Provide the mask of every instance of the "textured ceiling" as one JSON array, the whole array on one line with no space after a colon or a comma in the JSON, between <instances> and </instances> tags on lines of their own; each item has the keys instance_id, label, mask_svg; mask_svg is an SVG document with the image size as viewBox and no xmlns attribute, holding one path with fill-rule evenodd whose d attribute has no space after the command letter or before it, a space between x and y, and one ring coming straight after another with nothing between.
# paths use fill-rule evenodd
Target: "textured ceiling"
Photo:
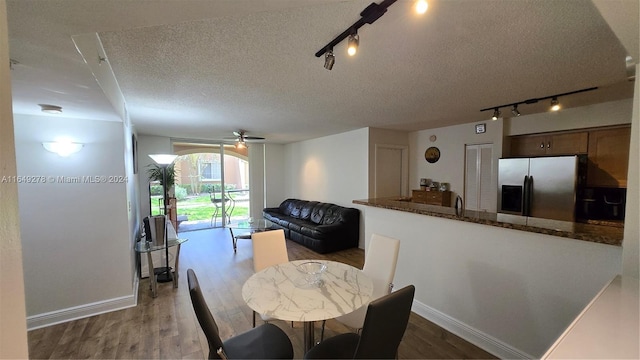
<instances>
[{"instance_id":1,"label":"textured ceiling","mask_svg":"<svg viewBox=\"0 0 640 360\"><path fill-rule=\"evenodd\" d=\"M139 133L185 138L220 139L238 128L281 144L369 126L405 130L416 130L486 120L492 114L479 109L596 86L601 89L560 99L565 108L631 97L634 84L626 80L625 49L593 3L587 0L449 0L431 1L428 13L420 17L411 12L412 1L397 1L376 23L360 28L360 50L356 57L347 57L344 42L335 47L336 63L331 72L323 68L324 60L313 54L355 21L371 1L307 0L164 1L8 0L8 14L11 58L20 62L11 74L15 113L39 114L38 103L51 103L65 107L65 116L104 120L117 120L116 114L70 39L74 35L97 32L125 99L131 120ZM638 0L612 0L611 4L638 12ZM545 111L547 103L519 107L523 114ZM638 16L633 24L615 24L635 34L638 43Z\"/></svg>"}]
</instances>

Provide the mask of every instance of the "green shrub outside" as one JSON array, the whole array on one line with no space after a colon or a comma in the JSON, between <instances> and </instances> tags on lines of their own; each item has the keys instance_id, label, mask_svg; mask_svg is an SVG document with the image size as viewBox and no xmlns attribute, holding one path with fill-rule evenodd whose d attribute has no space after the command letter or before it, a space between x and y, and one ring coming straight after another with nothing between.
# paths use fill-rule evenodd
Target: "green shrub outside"
<instances>
[{"instance_id":1,"label":"green shrub outside","mask_svg":"<svg viewBox=\"0 0 640 360\"><path fill-rule=\"evenodd\" d=\"M150 188L150 194L153 195L159 196L163 196L163 187L160 185L151 185Z\"/></svg>"},{"instance_id":2,"label":"green shrub outside","mask_svg":"<svg viewBox=\"0 0 640 360\"><path fill-rule=\"evenodd\" d=\"M187 191L184 187L177 185L176 185L174 190L175 196L177 200L183 200L187 198Z\"/></svg>"}]
</instances>

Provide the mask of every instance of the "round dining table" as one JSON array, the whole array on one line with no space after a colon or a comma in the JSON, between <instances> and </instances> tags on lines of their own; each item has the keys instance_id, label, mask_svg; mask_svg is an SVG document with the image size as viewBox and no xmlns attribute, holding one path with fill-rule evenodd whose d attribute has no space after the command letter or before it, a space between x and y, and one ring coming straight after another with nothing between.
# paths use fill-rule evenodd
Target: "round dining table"
<instances>
[{"instance_id":1,"label":"round dining table","mask_svg":"<svg viewBox=\"0 0 640 360\"><path fill-rule=\"evenodd\" d=\"M373 289L372 280L359 269L343 263L324 260L298 260L272 266L254 274L244 284L242 290L242 296L249 307L258 313L280 320L304 322L304 348L306 353L314 344L314 322L333 318L350 313L370 302ZM304 273L300 264L311 262L319 262L326 265L326 269L319 277L311 279L308 274Z\"/></svg>"}]
</instances>

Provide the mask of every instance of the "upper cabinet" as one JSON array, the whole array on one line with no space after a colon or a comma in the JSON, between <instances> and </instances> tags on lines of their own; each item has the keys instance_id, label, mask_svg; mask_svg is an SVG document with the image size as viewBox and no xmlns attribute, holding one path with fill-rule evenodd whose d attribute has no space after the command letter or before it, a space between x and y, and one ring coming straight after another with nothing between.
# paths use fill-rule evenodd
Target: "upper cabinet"
<instances>
[{"instance_id":1,"label":"upper cabinet","mask_svg":"<svg viewBox=\"0 0 640 360\"><path fill-rule=\"evenodd\" d=\"M631 130L630 126L626 126L615 128L589 131L589 141L588 154L589 158L587 174L587 186L596 187L627 187L627 176Z\"/></svg>"},{"instance_id":2,"label":"upper cabinet","mask_svg":"<svg viewBox=\"0 0 640 360\"><path fill-rule=\"evenodd\" d=\"M537 135L523 135L511 137L511 156L516 157L528 157L558 155L563 155L586 154L588 147L588 141L589 135L586 130L581 132L577 132Z\"/></svg>"},{"instance_id":3,"label":"upper cabinet","mask_svg":"<svg viewBox=\"0 0 640 360\"><path fill-rule=\"evenodd\" d=\"M514 136L510 137L510 157L528 157L566 155L588 154L587 187L627 187L627 173L629 156L630 134L630 125L586 130Z\"/></svg>"}]
</instances>

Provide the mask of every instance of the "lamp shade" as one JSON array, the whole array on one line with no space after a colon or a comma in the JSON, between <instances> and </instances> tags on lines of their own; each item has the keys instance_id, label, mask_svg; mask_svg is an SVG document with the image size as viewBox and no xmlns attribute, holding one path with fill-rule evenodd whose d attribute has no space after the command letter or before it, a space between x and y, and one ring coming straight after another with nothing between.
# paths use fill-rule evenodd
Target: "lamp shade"
<instances>
[{"instance_id":1,"label":"lamp shade","mask_svg":"<svg viewBox=\"0 0 640 360\"><path fill-rule=\"evenodd\" d=\"M172 163L176 159L178 155L168 154L153 154L148 156L159 165L168 165Z\"/></svg>"}]
</instances>

